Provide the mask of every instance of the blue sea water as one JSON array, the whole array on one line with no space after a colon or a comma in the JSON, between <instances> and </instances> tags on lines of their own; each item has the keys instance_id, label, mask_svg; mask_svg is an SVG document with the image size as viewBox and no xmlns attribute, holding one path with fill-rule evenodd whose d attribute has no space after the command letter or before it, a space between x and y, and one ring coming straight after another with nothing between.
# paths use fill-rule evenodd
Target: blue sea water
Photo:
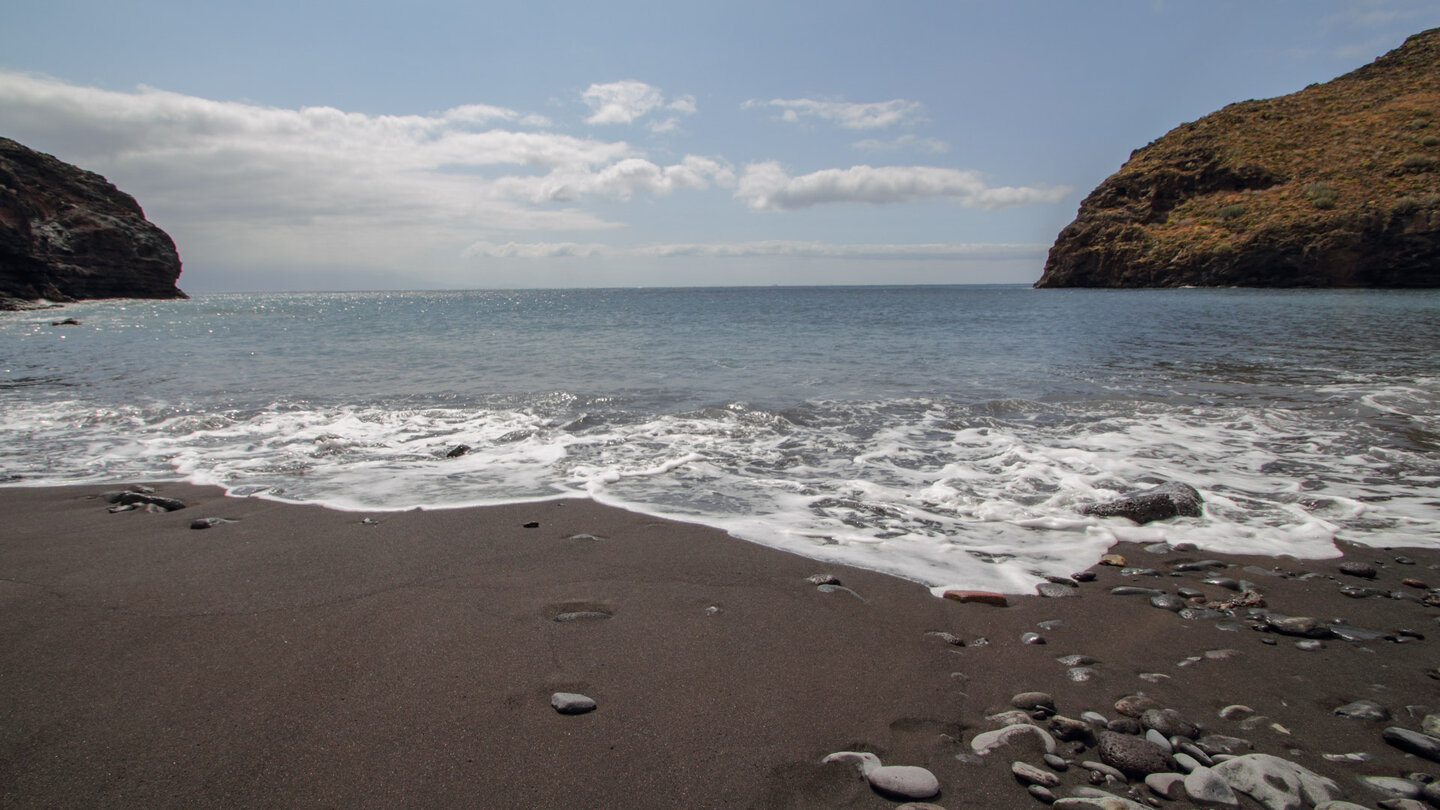
<instances>
[{"instance_id":1,"label":"blue sea water","mask_svg":"<svg viewBox=\"0 0 1440 810\"><path fill-rule=\"evenodd\" d=\"M1013 286L957 286L417 292L200 295L191 300L86 302L59 310L0 313L0 479L12 486L173 478L227 487L233 494L320 503L351 510L435 508L576 496L720 527L752 541L898 574L932 585L1027 590L1040 577L1085 568L1115 539L1187 541L1218 551L1330 556L1335 538L1381 546L1440 544L1440 291L1038 290ZM1187 481L1206 496L1205 516L1143 526L1079 516L1077 508L1159 480ZM81 326L51 326L65 316Z\"/></svg>"}]
</instances>

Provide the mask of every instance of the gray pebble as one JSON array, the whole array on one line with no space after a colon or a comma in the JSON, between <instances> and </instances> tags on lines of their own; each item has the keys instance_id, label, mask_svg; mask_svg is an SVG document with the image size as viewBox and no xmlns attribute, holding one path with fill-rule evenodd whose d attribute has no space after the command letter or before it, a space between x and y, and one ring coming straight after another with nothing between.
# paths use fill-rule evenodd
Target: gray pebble
<instances>
[{"instance_id":1,"label":"gray pebble","mask_svg":"<svg viewBox=\"0 0 1440 810\"><path fill-rule=\"evenodd\" d=\"M1154 729L1147 729L1145 735L1145 739L1158 746L1168 753L1173 753L1173 747L1167 737Z\"/></svg>"},{"instance_id":2,"label":"gray pebble","mask_svg":"<svg viewBox=\"0 0 1440 810\"><path fill-rule=\"evenodd\" d=\"M1069 761L1055 754L1048 753L1043 755L1043 759L1047 766L1058 772L1064 772L1068 770L1069 766Z\"/></svg>"},{"instance_id":3,"label":"gray pebble","mask_svg":"<svg viewBox=\"0 0 1440 810\"><path fill-rule=\"evenodd\" d=\"M1154 773L1146 776L1145 781L1147 787L1156 795L1169 800L1175 800L1181 798L1183 789L1184 775L1175 773Z\"/></svg>"},{"instance_id":4,"label":"gray pebble","mask_svg":"<svg viewBox=\"0 0 1440 810\"><path fill-rule=\"evenodd\" d=\"M1194 723L1188 722L1178 711L1168 709L1148 709L1141 714L1140 720L1142 727L1155 730L1167 738L1171 736L1179 736L1193 738L1198 735L1198 729Z\"/></svg>"},{"instance_id":5,"label":"gray pebble","mask_svg":"<svg viewBox=\"0 0 1440 810\"><path fill-rule=\"evenodd\" d=\"M1238 797L1226 780L1209 768L1196 767L1185 778L1184 785L1186 793L1192 801L1203 806L1214 806L1219 805L1235 807L1239 805Z\"/></svg>"},{"instance_id":6,"label":"gray pebble","mask_svg":"<svg viewBox=\"0 0 1440 810\"><path fill-rule=\"evenodd\" d=\"M1360 578L1371 579L1375 578L1378 572L1373 565L1357 561L1347 561L1341 563L1338 567L1339 572L1346 575Z\"/></svg>"},{"instance_id":7,"label":"gray pebble","mask_svg":"<svg viewBox=\"0 0 1440 810\"><path fill-rule=\"evenodd\" d=\"M1033 645L1042 645L1046 644L1046 639L1038 633L1028 632L1019 637L1022 643Z\"/></svg>"},{"instance_id":8,"label":"gray pebble","mask_svg":"<svg viewBox=\"0 0 1440 810\"><path fill-rule=\"evenodd\" d=\"M1056 715L1049 720L1049 728L1056 737L1063 741L1083 741L1087 742L1093 739L1094 730L1089 723L1060 715Z\"/></svg>"},{"instance_id":9,"label":"gray pebble","mask_svg":"<svg viewBox=\"0 0 1440 810\"><path fill-rule=\"evenodd\" d=\"M1040 785L1048 787L1054 787L1060 785L1060 779L1052 772L1043 770L1022 761L1013 761L1011 765L1012 774L1023 784L1032 785Z\"/></svg>"},{"instance_id":10,"label":"gray pebble","mask_svg":"<svg viewBox=\"0 0 1440 810\"><path fill-rule=\"evenodd\" d=\"M1083 654L1073 654L1056 658L1056 661L1068 667L1079 666L1084 666L1099 663L1097 659Z\"/></svg>"},{"instance_id":11,"label":"gray pebble","mask_svg":"<svg viewBox=\"0 0 1440 810\"><path fill-rule=\"evenodd\" d=\"M1203 580L1205 584L1217 586L1238 592L1242 590L1240 582L1236 579L1225 577L1214 577Z\"/></svg>"},{"instance_id":12,"label":"gray pebble","mask_svg":"<svg viewBox=\"0 0 1440 810\"><path fill-rule=\"evenodd\" d=\"M1197 606L1188 606L1178 611L1178 616L1183 619L1188 620L1210 620L1223 618L1224 614L1211 609Z\"/></svg>"},{"instance_id":13,"label":"gray pebble","mask_svg":"<svg viewBox=\"0 0 1440 810\"><path fill-rule=\"evenodd\" d=\"M1117 712L1124 716L1138 718L1147 710L1162 708L1160 704L1153 699L1143 695L1127 695L1116 701L1114 707Z\"/></svg>"},{"instance_id":14,"label":"gray pebble","mask_svg":"<svg viewBox=\"0 0 1440 810\"><path fill-rule=\"evenodd\" d=\"M1053 697L1047 693L1035 691L1018 693L1012 697L1011 705L1017 709L1032 711L1040 710L1052 714L1056 712L1056 705Z\"/></svg>"},{"instance_id":15,"label":"gray pebble","mask_svg":"<svg viewBox=\"0 0 1440 810\"><path fill-rule=\"evenodd\" d=\"M551 696L551 706L559 713L569 715L586 713L595 710L597 705L593 699L579 693L557 692Z\"/></svg>"},{"instance_id":16,"label":"gray pebble","mask_svg":"<svg viewBox=\"0 0 1440 810\"><path fill-rule=\"evenodd\" d=\"M611 619L612 614L604 611L571 611L558 614L551 620L557 622L564 623L582 621Z\"/></svg>"},{"instance_id":17,"label":"gray pebble","mask_svg":"<svg viewBox=\"0 0 1440 810\"><path fill-rule=\"evenodd\" d=\"M1186 599L1193 599L1202 598L1205 596L1204 592L1197 589L1186 587L1180 587L1176 589L1178 595Z\"/></svg>"},{"instance_id":18,"label":"gray pebble","mask_svg":"<svg viewBox=\"0 0 1440 810\"><path fill-rule=\"evenodd\" d=\"M1094 581L1098 575L1093 571L1088 570L1084 571L1072 573L1071 578L1077 582L1081 582L1082 583Z\"/></svg>"},{"instance_id":19,"label":"gray pebble","mask_svg":"<svg viewBox=\"0 0 1440 810\"><path fill-rule=\"evenodd\" d=\"M1374 701L1362 699L1336 708L1333 713L1340 716L1354 719L1374 721L1381 721L1390 719L1391 715L1388 709Z\"/></svg>"},{"instance_id":20,"label":"gray pebble","mask_svg":"<svg viewBox=\"0 0 1440 810\"><path fill-rule=\"evenodd\" d=\"M1188 607L1187 602L1179 596L1161 593L1150 597L1149 602L1153 607L1176 612Z\"/></svg>"},{"instance_id":21,"label":"gray pebble","mask_svg":"<svg viewBox=\"0 0 1440 810\"><path fill-rule=\"evenodd\" d=\"M1389 727L1382 731L1382 738L1392 746L1432 761L1440 762L1440 738L1397 727Z\"/></svg>"},{"instance_id":22,"label":"gray pebble","mask_svg":"<svg viewBox=\"0 0 1440 810\"><path fill-rule=\"evenodd\" d=\"M1145 552L1152 554L1161 555L1169 553L1173 550L1173 546L1167 542L1163 541L1146 545L1142 547Z\"/></svg>"},{"instance_id":23,"label":"gray pebble","mask_svg":"<svg viewBox=\"0 0 1440 810\"><path fill-rule=\"evenodd\" d=\"M1036 590L1039 596L1047 598L1059 598L1074 597L1079 595L1078 589L1055 583L1047 582L1043 582L1036 585Z\"/></svg>"},{"instance_id":24,"label":"gray pebble","mask_svg":"<svg viewBox=\"0 0 1440 810\"><path fill-rule=\"evenodd\" d=\"M1219 560L1210 559L1196 561L1183 563L1175 565L1173 570L1180 571L1200 571L1212 569L1221 569L1230 567L1229 564Z\"/></svg>"},{"instance_id":25,"label":"gray pebble","mask_svg":"<svg viewBox=\"0 0 1440 810\"><path fill-rule=\"evenodd\" d=\"M1196 747L1205 753L1213 757L1220 755L1238 755L1246 753L1254 748L1253 743L1242 738L1224 735L1213 734L1204 736L1196 741Z\"/></svg>"},{"instance_id":26,"label":"gray pebble","mask_svg":"<svg viewBox=\"0 0 1440 810\"><path fill-rule=\"evenodd\" d=\"M1183 753L1173 754L1176 764L1181 772L1189 773L1201 767L1199 761Z\"/></svg>"},{"instance_id":27,"label":"gray pebble","mask_svg":"<svg viewBox=\"0 0 1440 810\"><path fill-rule=\"evenodd\" d=\"M1105 726L1108 722L1107 718L1096 712L1088 711L1081 714L1079 718L1093 725Z\"/></svg>"},{"instance_id":28,"label":"gray pebble","mask_svg":"<svg viewBox=\"0 0 1440 810\"><path fill-rule=\"evenodd\" d=\"M1043 630L1053 630L1064 625L1062 620L1047 620L1036 623Z\"/></svg>"},{"instance_id":29,"label":"gray pebble","mask_svg":"<svg viewBox=\"0 0 1440 810\"><path fill-rule=\"evenodd\" d=\"M1097 677L1099 673L1094 668L1088 667L1072 667L1066 671L1067 677L1073 682L1087 682Z\"/></svg>"},{"instance_id":30,"label":"gray pebble","mask_svg":"<svg viewBox=\"0 0 1440 810\"><path fill-rule=\"evenodd\" d=\"M1322 641L1315 639L1303 639L1295 642L1294 646L1303 651L1317 651L1323 649L1325 645Z\"/></svg>"},{"instance_id":31,"label":"gray pebble","mask_svg":"<svg viewBox=\"0 0 1440 810\"><path fill-rule=\"evenodd\" d=\"M1027 787L1027 791L1035 798L1045 804L1053 804L1058 800L1054 793L1044 786L1031 784Z\"/></svg>"},{"instance_id":32,"label":"gray pebble","mask_svg":"<svg viewBox=\"0 0 1440 810\"><path fill-rule=\"evenodd\" d=\"M1404 798L1415 798L1419 797L1424 786L1420 783L1398 777L1380 776L1361 776L1358 781L1380 794L1398 796Z\"/></svg>"},{"instance_id":33,"label":"gray pebble","mask_svg":"<svg viewBox=\"0 0 1440 810\"><path fill-rule=\"evenodd\" d=\"M1082 762L1081 766L1086 769L1103 777L1109 777L1124 785L1128 781L1127 777L1119 770L1105 763L1087 760Z\"/></svg>"}]
</instances>

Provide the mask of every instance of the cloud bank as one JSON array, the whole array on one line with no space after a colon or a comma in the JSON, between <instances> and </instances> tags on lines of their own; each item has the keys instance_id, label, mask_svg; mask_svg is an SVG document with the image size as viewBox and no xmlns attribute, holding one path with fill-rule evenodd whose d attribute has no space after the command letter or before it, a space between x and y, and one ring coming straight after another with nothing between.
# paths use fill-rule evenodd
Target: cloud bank
<instances>
[{"instance_id":1,"label":"cloud bank","mask_svg":"<svg viewBox=\"0 0 1440 810\"><path fill-rule=\"evenodd\" d=\"M946 198L963 206L991 209L1058 202L1071 190L1067 188L988 187L977 172L929 166L854 166L847 169L827 169L792 178L776 160L746 165L734 195L756 210L787 211L834 203L859 202L874 204L902 203L931 198Z\"/></svg>"},{"instance_id":2,"label":"cloud bank","mask_svg":"<svg viewBox=\"0 0 1440 810\"><path fill-rule=\"evenodd\" d=\"M527 259L610 256L627 257L671 257L678 256L733 259L776 257L811 259L946 260L1042 259L1048 249L1048 244L1022 243L841 244L810 241L765 240L761 241L733 242L656 243L622 247L598 243L552 242L516 243L475 242L465 249L464 255L471 258L512 258Z\"/></svg>"}]
</instances>

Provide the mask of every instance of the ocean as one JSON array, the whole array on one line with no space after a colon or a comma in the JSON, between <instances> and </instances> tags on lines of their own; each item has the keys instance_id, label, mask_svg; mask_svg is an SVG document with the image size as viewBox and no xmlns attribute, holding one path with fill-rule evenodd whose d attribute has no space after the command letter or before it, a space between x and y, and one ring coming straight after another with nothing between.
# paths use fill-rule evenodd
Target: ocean
<instances>
[{"instance_id":1,"label":"ocean","mask_svg":"<svg viewBox=\"0 0 1440 810\"><path fill-rule=\"evenodd\" d=\"M645 513L716 526L749 541L894 574L931 585L1027 592L1041 578L1087 568L1116 539L1194 544L1214 551L1332 557L1336 539L1377 546L1436 546L1440 537L1440 291L1036 290L1018 286L863 287L211 294L184 301L105 301L0 315L0 483L12 486L176 479L224 487L233 495L316 503L367 513L583 497ZM1206 499L1205 516L1142 526L1081 516L1077 508L1167 479L1189 483Z\"/></svg>"}]
</instances>

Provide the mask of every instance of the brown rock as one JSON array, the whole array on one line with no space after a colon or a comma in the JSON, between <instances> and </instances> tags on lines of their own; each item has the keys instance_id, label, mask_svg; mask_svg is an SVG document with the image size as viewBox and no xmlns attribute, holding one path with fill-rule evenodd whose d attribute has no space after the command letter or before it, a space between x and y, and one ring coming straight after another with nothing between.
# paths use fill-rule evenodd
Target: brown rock
<instances>
[{"instance_id":1,"label":"brown rock","mask_svg":"<svg viewBox=\"0 0 1440 810\"><path fill-rule=\"evenodd\" d=\"M1005 607L1009 604L1006 596L1000 593L979 591L961 590L948 590L943 593L943 598L963 603L974 603L990 605L1000 607Z\"/></svg>"}]
</instances>

